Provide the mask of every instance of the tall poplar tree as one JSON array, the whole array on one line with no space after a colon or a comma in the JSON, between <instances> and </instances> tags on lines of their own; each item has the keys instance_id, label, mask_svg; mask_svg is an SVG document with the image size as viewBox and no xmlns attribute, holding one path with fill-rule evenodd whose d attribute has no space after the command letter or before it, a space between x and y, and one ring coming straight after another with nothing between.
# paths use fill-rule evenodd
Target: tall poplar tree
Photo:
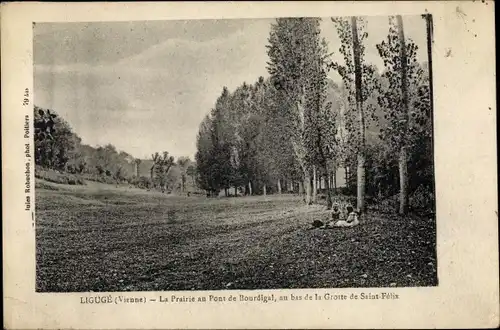
<instances>
[{"instance_id":1,"label":"tall poplar tree","mask_svg":"<svg viewBox=\"0 0 500 330\"><path fill-rule=\"evenodd\" d=\"M321 60L320 20L316 18L279 18L271 27L268 49L269 62L267 67L271 77L271 82L280 94L277 101L285 105L282 115L286 120L286 130L289 136L297 160L302 170L306 192L305 200L306 204L312 204L312 196L311 177L315 154L311 127L317 123L317 112L308 103L308 93L311 97L312 85L317 84L317 77L315 68Z\"/></svg>"},{"instance_id":2,"label":"tall poplar tree","mask_svg":"<svg viewBox=\"0 0 500 330\"><path fill-rule=\"evenodd\" d=\"M388 80L388 85L379 101L385 112L384 116L388 124L381 132L383 141L398 154L399 188L399 213L404 214L408 213L409 199L409 184L408 163L410 158L409 154L417 136L424 133L428 115L428 89L425 83L424 73L416 58L417 45L412 41L405 38L402 16L389 17L389 31L387 39L378 44L377 48L386 68L383 77Z\"/></svg>"},{"instance_id":3,"label":"tall poplar tree","mask_svg":"<svg viewBox=\"0 0 500 330\"><path fill-rule=\"evenodd\" d=\"M198 187L205 190L208 195L214 195L219 192L215 176L213 175L216 170L216 156L214 152L214 144L212 130L212 121L209 114L203 120L200 125L196 143L197 147L197 151L195 155L197 174L198 174L196 178Z\"/></svg>"},{"instance_id":4,"label":"tall poplar tree","mask_svg":"<svg viewBox=\"0 0 500 330\"><path fill-rule=\"evenodd\" d=\"M339 73L342 78L347 100L344 111L344 118L342 130L346 133L343 151L347 153L344 157L347 164L351 155L356 155L357 161L357 208L362 212L365 208L365 185L366 171L365 167L366 153L366 128L368 124L368 118L372 117L364 103L370 98L379 87L378 82L375 78L376 74L376 70L374 66L364 64L364 59L365 49L363 40L369 36L365 29L365 24L364 20L358 17L351 17L350 19L338 18L332 18L332 21L335 25L342 44L338 51L343 55L344 61L343 65L337 62L333 63L332 67Z\"/></svg>"}]
</instances>

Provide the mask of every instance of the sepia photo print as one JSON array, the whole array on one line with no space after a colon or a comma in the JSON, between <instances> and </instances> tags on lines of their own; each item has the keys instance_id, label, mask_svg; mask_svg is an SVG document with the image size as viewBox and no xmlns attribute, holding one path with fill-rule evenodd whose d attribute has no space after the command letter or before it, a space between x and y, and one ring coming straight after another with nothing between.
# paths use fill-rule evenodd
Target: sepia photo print
<instances>
[{"instance_id":1,"label":"sepia photo print","mask_svg":"<svg viewBox=\"0 0 500 330\"><path fill-rule=\"evenodd\" d=\"M323 17L283 17L255 19L202 19L96 22L34 22L33 27L34 120L36 292L83 292L362 288L438 287L438 265L436 245L436 213L432 55L433 19L431 14L383 16L327 16Z\"/></svg>"}]
</instances>

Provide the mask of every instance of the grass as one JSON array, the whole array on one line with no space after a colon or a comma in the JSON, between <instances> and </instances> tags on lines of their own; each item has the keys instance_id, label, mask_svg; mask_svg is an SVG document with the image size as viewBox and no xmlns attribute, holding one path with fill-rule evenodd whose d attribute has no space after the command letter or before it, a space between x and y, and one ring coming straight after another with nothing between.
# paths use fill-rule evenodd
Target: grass
<instances>
[{"instance_id":1,"label":"grass","mask_svg":"<svg viewBox=\"0 0 500 330\"><path fill-rule=\"evenodd\" d=\"M303 288L437 286L435 239L435 223L433 219L410 215L404 218L394 215L368 212L359 227L325 230L307 230L314 219L326 220L328 215L323 206L303 206L299 197L291 195L212 199L201 197L170 196L128 187L118 187L90 182L85 186L59 185L37 182L36 201L37 292L135 291Z\"/></svg>"}]
</instances>

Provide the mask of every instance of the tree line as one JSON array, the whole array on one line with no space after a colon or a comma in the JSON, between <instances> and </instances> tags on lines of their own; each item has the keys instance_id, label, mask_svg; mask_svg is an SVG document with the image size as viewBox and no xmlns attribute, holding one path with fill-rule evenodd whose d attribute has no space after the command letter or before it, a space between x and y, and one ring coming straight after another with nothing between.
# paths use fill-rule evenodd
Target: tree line
<instances>
[{"instance_id":1,"label":"tree line","mask_svg":"<svg viewBox=\"0 0 500 330\"><path fill-rule=\"evenodd\" d=\"M48 170L77 175L87 180L110 183L129 183L144 188L166 191L178 190L182 192L186 192L188 185L192 190L195 185L195 179L196 171L194 162L187 157L180 157L176 160L165 151L161 153L157 152L151 155L151 159L142 159L136 158L124 151L118 151L114 145L110 144L95 147L82 143L81 139L72 129L68 122L52 110L34 106L34 132L36 175L40 174L43 170Z\"/></svg>"},{"instance_id":2,"label":"tree line","mask_svg":"<svg viewBox=\"0 0 500 330\"><path fill-rule=\"evenodd\" d=\"M339 51L344 61L333 62L328 44L321 34L319 18L279 18L271 26L267 46L269 78L260 77L254 84L243 83L232 92L224 87L213 108L201 123L197 137L196 160L199 186L214 196L223 190L228 194L231 187L235 194L255 194L280 193L284 190L299 190L307 204L316 203L320 186L330 207L334 190L337 167L346 168L347 192L357 195L357 209L364 210L366 206L366 196L380 200L397 194L399 198L399 213L408 212L410 193L417 193L427 196L427 207L433 208L433 193L432 104L429 59L421 64L417 59L417 45L405 35L401 15L388 18L387 38L378 42L376 47L385 67L381 70L365 61L365 41L368 36L365 20L359 17L331 18L340 39ZM327 75L333 70L343 79L341 84L334 83ZM430 36L431 17L424 14Z\"/></svg>"}]
</instances>

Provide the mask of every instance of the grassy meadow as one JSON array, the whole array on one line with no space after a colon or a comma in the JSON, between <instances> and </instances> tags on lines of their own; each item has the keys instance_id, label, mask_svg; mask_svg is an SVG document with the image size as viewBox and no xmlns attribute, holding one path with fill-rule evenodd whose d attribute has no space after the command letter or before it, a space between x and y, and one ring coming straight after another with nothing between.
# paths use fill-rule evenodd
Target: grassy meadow
<instances>
[{"instance_id":1,"label":"grassy meadow","mask_svg":"<svg viewBox=\"0 0 500 330\"><path fill-rule=\"evenodd\" d=\"M276 195L230 198L216 198L176 196L129 187L90 182L86 185L68 185L51 183L37 178L36 201L36 222L37 272L36 287L38 292L139 291L301 288L430 286L437 285L435 245L435 222L433 218L414 215L402 217L391 213L371 210L365 215L360 226L351 228L319 229L309 230L313 219L327 220L329 213L322 205L305 206L298 195Z\"/></svg>"}]
</instances>

